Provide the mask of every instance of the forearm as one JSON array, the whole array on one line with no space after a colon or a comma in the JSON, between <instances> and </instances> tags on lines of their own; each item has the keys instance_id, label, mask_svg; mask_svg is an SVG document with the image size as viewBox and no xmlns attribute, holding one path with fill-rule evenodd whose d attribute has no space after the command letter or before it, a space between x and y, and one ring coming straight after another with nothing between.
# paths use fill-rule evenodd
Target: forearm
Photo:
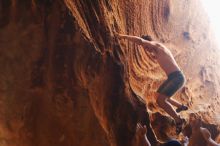
<instances>
[{"instance_id":1,"label":"forearm","mask_svg":"<svg viewBox=\"0 0 220 146\"><path fill-rule=\"evenodd\" d=\"M142 44L142 39L140 37L129 35L121 35L120 34L121 38L126 39L135 43L140 44L138 45Z\"/></svg>"},{"instance_id":2,"label":"forearm","mask_svg":"<svg viewBox=\"0 0 220 146\"><path fill-rule=\"evenodd\" d=\"M144 140L145 138L144 143L144 145L142 146L151 146L151 145L147 137L146 138L146 134Z\"/></svg>"},{"instance_id":3,"label":"forearm","mask_svg":"<svg viewBox=\"0 0 220 146\"><path fill-rule=\"evenodd\" d=\"M217 144L213 139L209 138L210 139L207 139L208 146L220 146L220 144Z\"/></svg>"}]
</instances>

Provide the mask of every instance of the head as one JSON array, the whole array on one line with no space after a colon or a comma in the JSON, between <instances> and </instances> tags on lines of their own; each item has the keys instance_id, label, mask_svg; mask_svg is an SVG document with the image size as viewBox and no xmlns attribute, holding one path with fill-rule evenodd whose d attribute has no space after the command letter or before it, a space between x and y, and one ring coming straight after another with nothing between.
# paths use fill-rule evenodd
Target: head
<instances>
[{"instance_id":1,"label":"head","mask_svg":"<svg viewBox=\"0 0 220 146\"><path fill-rule=\"evenodd\" d=\"M171 140L167 142L162 145L163 146L181 146L181 143L179 141L175 140Z\"/></svg>"},{"instance_id":2,"label":"head","mask_svg":"<svg viewBox=\"0 0 220 146\"><path fill-rule=\"evenodd\" d=\"M145 40L152 41L153 41L152 37L148 35L142 35L141 38Z\"/></svg>"}]
</instances>

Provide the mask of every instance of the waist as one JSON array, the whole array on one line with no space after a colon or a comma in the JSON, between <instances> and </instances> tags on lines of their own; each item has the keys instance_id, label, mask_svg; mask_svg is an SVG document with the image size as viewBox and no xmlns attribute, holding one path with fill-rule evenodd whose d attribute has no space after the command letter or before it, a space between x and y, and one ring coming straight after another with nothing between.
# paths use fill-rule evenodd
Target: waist
<instances>
[{"instance_id":1,"label":"waist","mask_svg":"<svg viewBox=\"0 0 220 146\"><path fill-rule=\"evenodd\" d=\"M179 77L183 77L184 79L184 76L182 72L183 71L177 70L179 71L175 71L169 74L168 76L169 80L170 78Z\"/></svg>"}]
</instances>

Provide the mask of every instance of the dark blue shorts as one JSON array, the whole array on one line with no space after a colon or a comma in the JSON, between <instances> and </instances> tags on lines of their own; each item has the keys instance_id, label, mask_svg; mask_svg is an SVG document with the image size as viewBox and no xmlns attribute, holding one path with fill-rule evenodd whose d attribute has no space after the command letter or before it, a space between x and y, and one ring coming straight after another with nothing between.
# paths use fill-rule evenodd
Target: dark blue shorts
<instances>
[{"instance_id":1,"label":"dark blue shorts","mask_svg":"<svg viewBox=\"0 0 220 146\"><path fill-rule=\"evenodd\" d=\"M185 78L182 72L180 71L176 71L168 75L168 79L164 82L162 84L157 91L159 93L166 96L170 97L174 95L174 93L176 93L178 89L179 89L183 86L185 82Z\"/></svg>"}]
</instances>

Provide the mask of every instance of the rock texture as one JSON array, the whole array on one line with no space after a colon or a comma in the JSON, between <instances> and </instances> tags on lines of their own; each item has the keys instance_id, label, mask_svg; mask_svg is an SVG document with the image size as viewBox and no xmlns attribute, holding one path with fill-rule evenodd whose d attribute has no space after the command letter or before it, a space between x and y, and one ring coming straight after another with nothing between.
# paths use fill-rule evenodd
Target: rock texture
<instances>
[{"instance_id":1,"label":"rock texture","mask_svg":"<svg viewBox=\"0 0 220 146\"><path fill-rule=\"evenodd\" d=\"M204 13L199 1L176 0L72 0L0 0L0 124L0 146L83 146L87 145L94 146L121 146L130 145L134 135L136 123L140 121L148 126L148 137L154 146L157 141L150 125L150 119L158 138L165 139L164 135L160 134L156 121L160 120L163 113L156 105L154 92L166 77L154 59L140 48L131 43L120 41L114 37L114 31L118 32L136 35L149 34L156 40L160 41L170 48L187 79L187 85L174 98L190 106L190 111L182 115L187 118L189 113L197 113L202 116L204 122L209 126L215 123L213 132L218 130L216 126L220 121L218 115L219 111L220 93L219 52L209 27L208 18ZM146 112L145 101L147 104L150 112ZM165 129L164 133L171 131L169 127ZM194 139L194 143L199 143L199 139ZM159 111L161 114L151 114ZM218 133L211 132L217 137Z\"/></svg>"}]
</instances>

